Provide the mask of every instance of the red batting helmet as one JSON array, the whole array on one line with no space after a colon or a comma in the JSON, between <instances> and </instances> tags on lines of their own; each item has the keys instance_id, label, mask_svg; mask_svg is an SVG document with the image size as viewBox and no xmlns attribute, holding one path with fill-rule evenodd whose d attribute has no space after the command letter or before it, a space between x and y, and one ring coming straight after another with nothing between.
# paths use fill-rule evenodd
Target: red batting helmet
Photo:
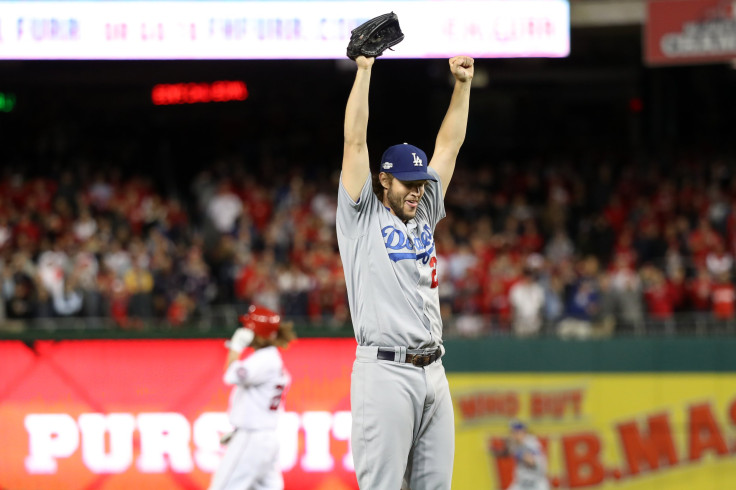
<instances>
[{"instance_id":1,"label":"red batting helmet","mask_svg":"<svg viewBox=\"0 0 736 490\"><path fill-rule=\"evenodd\" d=\"M240 316L239 320L242 326L251 330L258 336L271 340L275 340L280 323L280 315L272 310L260 306L252 305L249 309L247 314Z\"/></svg>"}]
</instances>

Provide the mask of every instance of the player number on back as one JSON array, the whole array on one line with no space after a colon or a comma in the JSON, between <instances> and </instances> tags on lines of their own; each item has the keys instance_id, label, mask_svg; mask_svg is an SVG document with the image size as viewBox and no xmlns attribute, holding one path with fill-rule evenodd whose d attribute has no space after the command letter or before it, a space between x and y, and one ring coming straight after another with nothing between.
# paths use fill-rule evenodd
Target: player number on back
<instances>
[{"instance_id":1,"label":"player number on back","mask_svg":"<svg viewBox=\"0 0 736 490\"><path fill-rule=\"evenodd\" d=\"M270 404L269 409L273 411L277 410L282 400L283 393L285 386L280 384L275 386L275 390L276 394L271 400Z\"/></svg>"}]
</instances>

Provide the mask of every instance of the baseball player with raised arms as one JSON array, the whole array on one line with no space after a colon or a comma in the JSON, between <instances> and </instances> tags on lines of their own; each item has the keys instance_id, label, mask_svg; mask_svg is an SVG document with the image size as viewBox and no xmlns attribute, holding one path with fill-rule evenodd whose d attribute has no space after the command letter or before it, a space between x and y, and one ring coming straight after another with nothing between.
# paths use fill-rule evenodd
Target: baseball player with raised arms
<instances>
[{"instance_id":1,"label":"baseball player with raised arms","mask_svg":"<svg viewBox=\"0 0 736 490\"><path fill-rule=\"evenodd\" d=\"M231 339L226 345L229 349L224 377L224 383L234 386L230 395L229 420L235 430L221 439L227 446L226 452L211 481L210 490L279 490L285 487L278 465L278 453L279 447L276 429L279 415L283 408L281 403L284 392L290 383L290 377L285 369L278 347L284 347L295 338L291 324L282 323L278 314L264 307L251 306L247 314L240 317L241 327L236 330ZM242 353L250 345L255 351L244 359L238 360Z\"/></svg>"},{"instance_id":2,"label":"baseball player with raised arms","mask_svg":"<svg viewBox=\"0 0 736 490\"><path fill-rule=\"evenodd\" d=\"M494 450L497 457L511 457L515 458L514 477L512 484L506 490L549 490L549 482L546 475L547 469L547 460L538 437L528 432L526 424L518 420L513 420L509 427L511 433L509 439L501 450Z\"/></svg>"},{"instance_id":3,"label":"baseball player with raised arms","mask_svg":"<svg viewBox=\"0 0 736 490\"><path fill-rule=\"evenodd\" d=\"M351 379L352 451L359 486L363 489L450 489L454 454L454 417L449 388L441 358L444 352L436 270L437 261L433 236L436 225L445 215L443 198L452 177L458 153L465 137L474 60L466 56L452 57L449 63L455 83L449 107L437 135L432 159L428 160L424 151L410 144L397 144L386 149L372 176L366 139L369 108L369 83L375 58L360 56L356 58L357 71L346 108L344 128L344 153L338 193L337 238L345 274L350 310L358 345Z\"/></svg>"}]
</instances>

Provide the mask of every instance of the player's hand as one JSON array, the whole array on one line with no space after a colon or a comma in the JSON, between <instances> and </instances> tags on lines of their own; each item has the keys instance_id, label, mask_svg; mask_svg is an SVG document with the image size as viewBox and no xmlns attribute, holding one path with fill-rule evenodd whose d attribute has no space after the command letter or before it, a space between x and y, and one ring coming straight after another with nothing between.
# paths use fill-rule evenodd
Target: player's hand
<instances>
[{"instance_id":1,"label":"player's hand","mask_svg":"<svg viewBox=\"0 0 736 490\"><path fill-rule=\"evenodd\" d=\"M520 461L529 467L533 467L536 465L536 461L533 453L526 451L522 454Z\"/></svg>"},{"instance_id":2,"label":"player's hand","mask_svg":"<svg viewBox=\"0 0 736 490\"><path fill-rule=\"evenodd\" d=\"M474 59L468 56L457 56L450 59L449 62L451 71L456 80L462 82L468 82L472 80L474 73Z\"/></svg>"},{"instance_id":3,"label":"player's hand","mask_svg":"<svg viewBox=\"0 0 736 490\"><path fill-rule=\"evenodd\" d=\"M242 353L245 348L249 346L253 340L255 335L253 331L247 328L241 328L237 328L229 342L226 344L229 349L238 353L238 354Z\"/></svg>"},{"instance_id":4,"label":"player's hand","mask_svg":"<svg viewBox=\"0 0 736 490\"><path fill-rule=\"evenodd\" d=\"M356 64L359 69L366 69L371 68L376 58L372 57L358 56L355 61L356 61Z\"/></svg>"}]
</instances>

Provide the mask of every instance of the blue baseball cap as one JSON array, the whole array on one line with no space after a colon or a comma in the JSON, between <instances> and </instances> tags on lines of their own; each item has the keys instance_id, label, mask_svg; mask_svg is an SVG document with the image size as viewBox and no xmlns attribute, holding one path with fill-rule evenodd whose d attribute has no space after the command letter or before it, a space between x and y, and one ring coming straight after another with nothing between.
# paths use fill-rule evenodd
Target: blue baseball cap
<instances>
[{"instance_id":1,"label":"blue baseball cap","mask_svg":"<svg viewBox=\"0 0 736 490\"><path fill-rule=\"evenodd\" d=\"M429 162L424 151L415 146L406 143L390 146L382 155L379 171L389 173L398 179L402 181L431 180L436 182L438 180L427 172L427 167Z\"/></svg>"},{"instance_id":2,"label":"blue baseball cap","mask_svg":"<svg viewBox=\"0 0 736 490\"><path fill-rule=\"evenodd\" d=\"M509 425L510 429L515 430L526 430L526 424L523 422L519 420L513 420Z\"/></svg>"}]
</instances>

